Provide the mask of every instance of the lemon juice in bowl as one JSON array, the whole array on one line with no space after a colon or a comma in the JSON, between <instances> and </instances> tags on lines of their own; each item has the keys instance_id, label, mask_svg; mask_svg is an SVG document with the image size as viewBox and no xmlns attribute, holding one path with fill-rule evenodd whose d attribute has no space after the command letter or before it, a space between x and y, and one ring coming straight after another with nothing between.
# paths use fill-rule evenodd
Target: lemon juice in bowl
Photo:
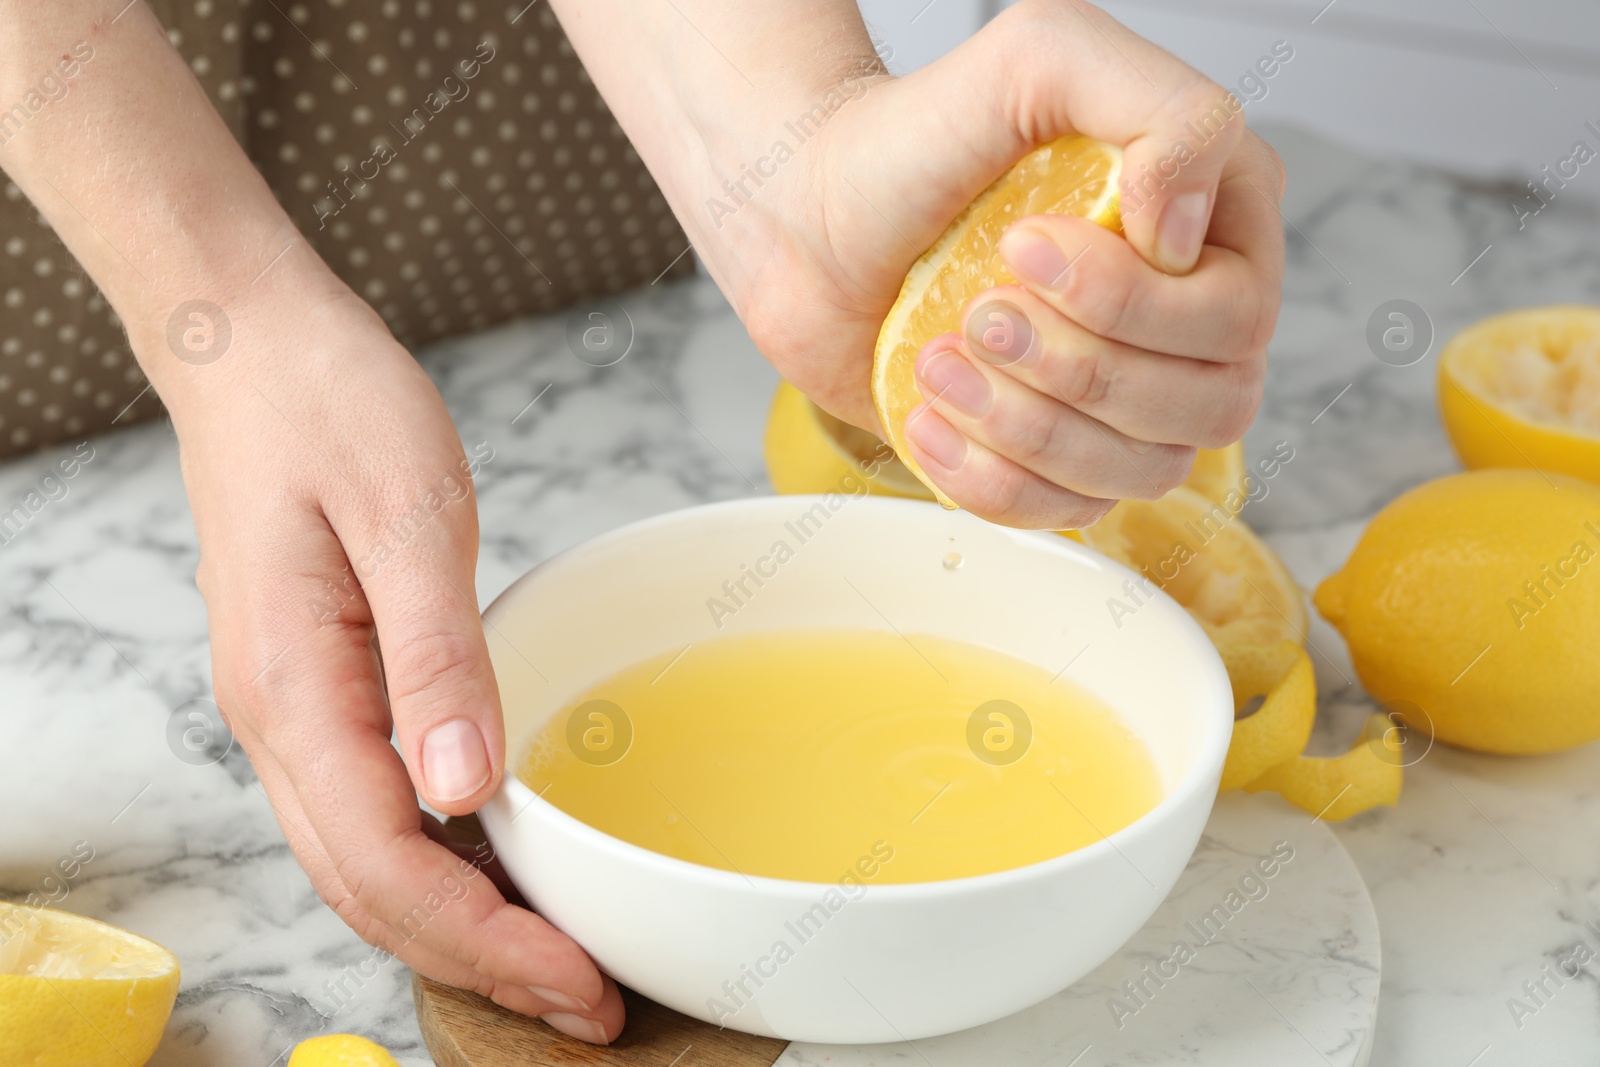
<instances>
[{"instance_id":1,"label":"lemon juice in bowl","mask_svg":"<svg viewBox=\"0 0 1600 1067\"><path fill-rule=\"evenodd\" d=\"M484 615L505 721L509 772L480 815L495 853L532 908L576 941L616 981L678 1012L732 1029L795 1040L853 1043L917 1039L995 1020L1054 994L1102 963L1148 919L1184 870L1215 799L1234 716L1227 675L1205 632L1175 601L1157 596L1119 629L1104 606L1134 574L1084 546L1050 534L1008 530L932 504L866 495L750 498L660 515L596 537L541 564L499 596ZM719 605L745 572L763 575L728 613Z\"/></svg>"},{"instance_id":2,"label":"lemon juice in bowl","mask_svg":"<svg viewBox=\"0 0 1600 1067\"><path fill-rule=\"evenodd\" d=\"M773 630L721 637L633 664L583 693L537 732L518 769L523 782L554 806L611 836L678 859L748 875L826 883L853 869L874 884L936 881L988 874L1046 860L1099 840L1146 814L1161 798L1160 775L1144 743L1113 710L1068 680L1000 652L950 638L863 629Z\"/></svg>"}]
</instances>

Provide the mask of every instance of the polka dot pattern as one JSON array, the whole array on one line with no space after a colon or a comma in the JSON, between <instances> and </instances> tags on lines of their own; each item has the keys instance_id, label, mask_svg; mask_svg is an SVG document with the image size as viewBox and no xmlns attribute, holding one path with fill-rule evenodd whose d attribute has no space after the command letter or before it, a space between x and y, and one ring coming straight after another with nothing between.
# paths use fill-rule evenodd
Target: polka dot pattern
<instances>
[{"instance_id":1,"label":"polka dot pattern","mask_svg":"<svg viewBox=\"0 0 1600 1067\"><path fill-rule=\"evenodd\" d=\"M370 302L404 345L424 343L692 271L686 240L659 191L591 83L548 5L503 7L461 0L302 3L260 0L153 0L151 6L204 89L304 236L351 288ZM119 323L95 286L12 182L0 200L0 458L159 414L161 406L132 357Z\"/></svg>"}]
</instances>

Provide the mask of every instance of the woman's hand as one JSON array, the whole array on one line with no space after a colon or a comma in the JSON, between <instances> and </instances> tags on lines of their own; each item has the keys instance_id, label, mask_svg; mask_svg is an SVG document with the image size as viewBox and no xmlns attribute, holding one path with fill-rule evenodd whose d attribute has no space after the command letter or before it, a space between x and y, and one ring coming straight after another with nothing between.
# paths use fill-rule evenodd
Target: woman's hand
<instances>
[{"instance_id":1,"label":"woman's hand","mask_svg":"<svg viewBox=\"0 0 1600 1067\"><path fill-rule=\"evenodd\" d=\"M324 901L363 937L429 977L478 992L587 1041L607 1041L620 1031L624 1012L618 991L575 943L529 910L507 903L493 883L439 842L438 823L418 808L417 797L449 815L475 811L497 789L505 760L501 710L475 594L478 529L471 473L494 455L482 441L465 453L432 382L366 305L315 264L306 282L277 286L268 300L233 301L226 309L231 335L225 353L206 351L220 335L201 311L184 332L134 339L143 360L167 363L182 466L202 549L197 581L208 605L216 698L257 771L289 843ZM311 259L302 246L290 265Z\"/></svg>"},{"instance_id":2,"label":"woman's hand","mask_svg":"<svg viewBox=\"0 0 1600 1067\"><path fill-rule=\"evenodd\" d=\"M14 99L76 39L94 47L94 68L43 117L0 144L0 163L38 206L113 303L143 369L172 415L201 548L198 584L207 602L217 702L253 762L289 843L319 893L359 934L429 977L477 991L587 1041L614 1039L624 1020L619 994L576 944L530 911L510 904L476 865L458 860L417 798L450 815L473 811L496 790L505 763L500 707L475 596L477 517L470 475L493 452L464 451L435 387L372 311L331 274L297 233L143 3L112 10L93 0L59 0L47 6L0 5L0 99Z\"/></svg>"},{"instance_id":3,"label":"woman's hand","mask_svg":"<svg viewBox=\"0 0 1600 1067\"><path fill-rule=\"evenodd\" d=\"M881 432L868 401L867 374L879 326L912 261L990 181L1034 146L1077 130L1124 147L1124 239L1081 218L1041 216L1014 223L1001 243L1001 257L1024 284L988 290L967 307L961 332L935 338L917 358L918 385L927 401L907 422L916 461L956 503L996 522L1033 527L1086 526L1121 498L1156 498L1184 479L1196 447L1219 447L1242 437L1259 403L1282 278L1281 167L1269 147L1249 133L1224 90L1092 8L1065 0L1039 0L1010 9L953 54L903 79L868 83L822 130L787 198L770 200L771 260L755 270L741 263L728 277L763 281L733 288L756 342L786 376L838 416ZM1023 313L1035 340L1026 354L984 350L981 343L1000 299Z\"/></svg>"},{"instance_id":4,"label":"woman's hand","mask_svg":"<svg viewBox=\"0 0 1600 1067\"><path fill-rule=\"evenodd\" d=\"M1243 436L1261 398L1266 346L1276 321L1282 266L1282 168L1271 148L1245 130L1237 99L1183 63L1079 0L1022 0L946 57L900 80L882 74L851 4L809 5L827 45L804 36L786 48L769 28L760 52L747 43L749 19L806 18L780 2L736 22L714 20L715 4L684 2L681 11L723 51L679 78L687 105L658 105L606 80L611 64L649 62L588 37L597 18L562 3L569 30L671 199L704 261L743 318L760 349L787 378L836 416L882 434L867 388L874 342L911 264L978 193L1033 147L1077 131L1124 147L1122 202L1126 240L1084 220L1050 216L1018 221L1002 242L1001 255L1024 284L983 293L968 309L964 331L933 340L918 359L919 385L929 402L909 425L916 460L954 501L996 523L1055 528L1089 524L1121 497L1156 498L1184 478L1196 447L1219 447ZM1039 342L1026 357L976 351L971 313L999 298L1022 310ZM668 133L657 112L682 106L690 132ZM707 47L681 28L681 64Z\"/></svg>"}]
</instances>

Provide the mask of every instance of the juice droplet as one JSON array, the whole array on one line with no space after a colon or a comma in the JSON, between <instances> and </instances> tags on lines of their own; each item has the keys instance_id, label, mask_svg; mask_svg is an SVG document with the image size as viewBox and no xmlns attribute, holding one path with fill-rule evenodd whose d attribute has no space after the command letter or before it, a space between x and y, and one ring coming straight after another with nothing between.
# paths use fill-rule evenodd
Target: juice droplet
<instances>
[{"instance_id":1,"label":"juice droplet","mask_svg":"<svg viewBox=\"0 0 1600 1067\"><path fill-rule=\"evenodd\" d=\"M963 557L958 553L951 552L944 557L942 563L945 570L954 571L960 568L963 562Z\"/></svg>"}]
</instances>

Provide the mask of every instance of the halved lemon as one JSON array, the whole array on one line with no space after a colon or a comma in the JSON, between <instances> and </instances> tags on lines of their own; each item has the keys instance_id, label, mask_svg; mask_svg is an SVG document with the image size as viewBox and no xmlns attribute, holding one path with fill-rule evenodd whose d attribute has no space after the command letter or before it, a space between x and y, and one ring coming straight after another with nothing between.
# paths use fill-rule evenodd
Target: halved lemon
<instances>
[{"instance_id":1,"label":"halved lemon","mask_svg":"<svg viewBox=\"0 0 1600 1067\"><path fill-rule=\"evenodd\" d=\"M66 912L0 903L0 1064L33 1067L140 1067L147 1062L160 1042L175 1001L180 975L178 960L162 946L116 927Z\"/></svg>"},{"instance_id":2,"label":"halved lemon","mask_svg":"<svg viewBox=\"0 0 1600 1067\"><path fill-rule=\"evenodd\" d=\"M1156 501L1124 500L1093 526L1077 531L1078 539L1140 573L1184 606L1220 648L1249 645L1275 648L1282 641L1304 644L1308 618L1301 591L1274 552L1257 537L1237 514L1193 490L1180 486Z\"/></svg>"},{"instance_id":3,"label":"halved lemon","mask_svg":"<svg viewBox=\"0 0 1600 1067\"><path fill-rule=\"evenodd\" d=\"M762 446L770 481L778 494L851 493L862 482L873 495L933 500L931 492L909 472L890 447L873 434L831 416L788 382L781 381L774 395Z\"/></svg>"},{"instance_id":4,"label":"halved lemon","mask_svg":"<svg viewBox=\"0 0 1600 1067\"><path fill-rule=\"evenodd\" d=\"M948 507L956 506L926 477L909 453L904 427L910 412L922 402L914 377L915 360L923 347L937 335L958 330L963 307L984 290L1017 281L996 253L1001 236L1015 220L1042 213L1085 217L1121 233L1117 185L1123 155L1118 147L1076 134L1059 139L1030 152L978 196L913 265L882 326L874 354L871 387L877 413L902 463Z\"/></svg>"},{"instance_id":5,"label":"halved lemon","mask_svg":"<svg viewBox=\"0 0 1600 1067\"><path fill-rule=\"evenodd\" d=\"M1468 468L1519 467L1564 473L1600 483L1600 306L1565 305L1518 310L1486 319L1456 334L1440 353L1438 385L1441 416L1461 462Z\"/></svg>"}]
</instances>

